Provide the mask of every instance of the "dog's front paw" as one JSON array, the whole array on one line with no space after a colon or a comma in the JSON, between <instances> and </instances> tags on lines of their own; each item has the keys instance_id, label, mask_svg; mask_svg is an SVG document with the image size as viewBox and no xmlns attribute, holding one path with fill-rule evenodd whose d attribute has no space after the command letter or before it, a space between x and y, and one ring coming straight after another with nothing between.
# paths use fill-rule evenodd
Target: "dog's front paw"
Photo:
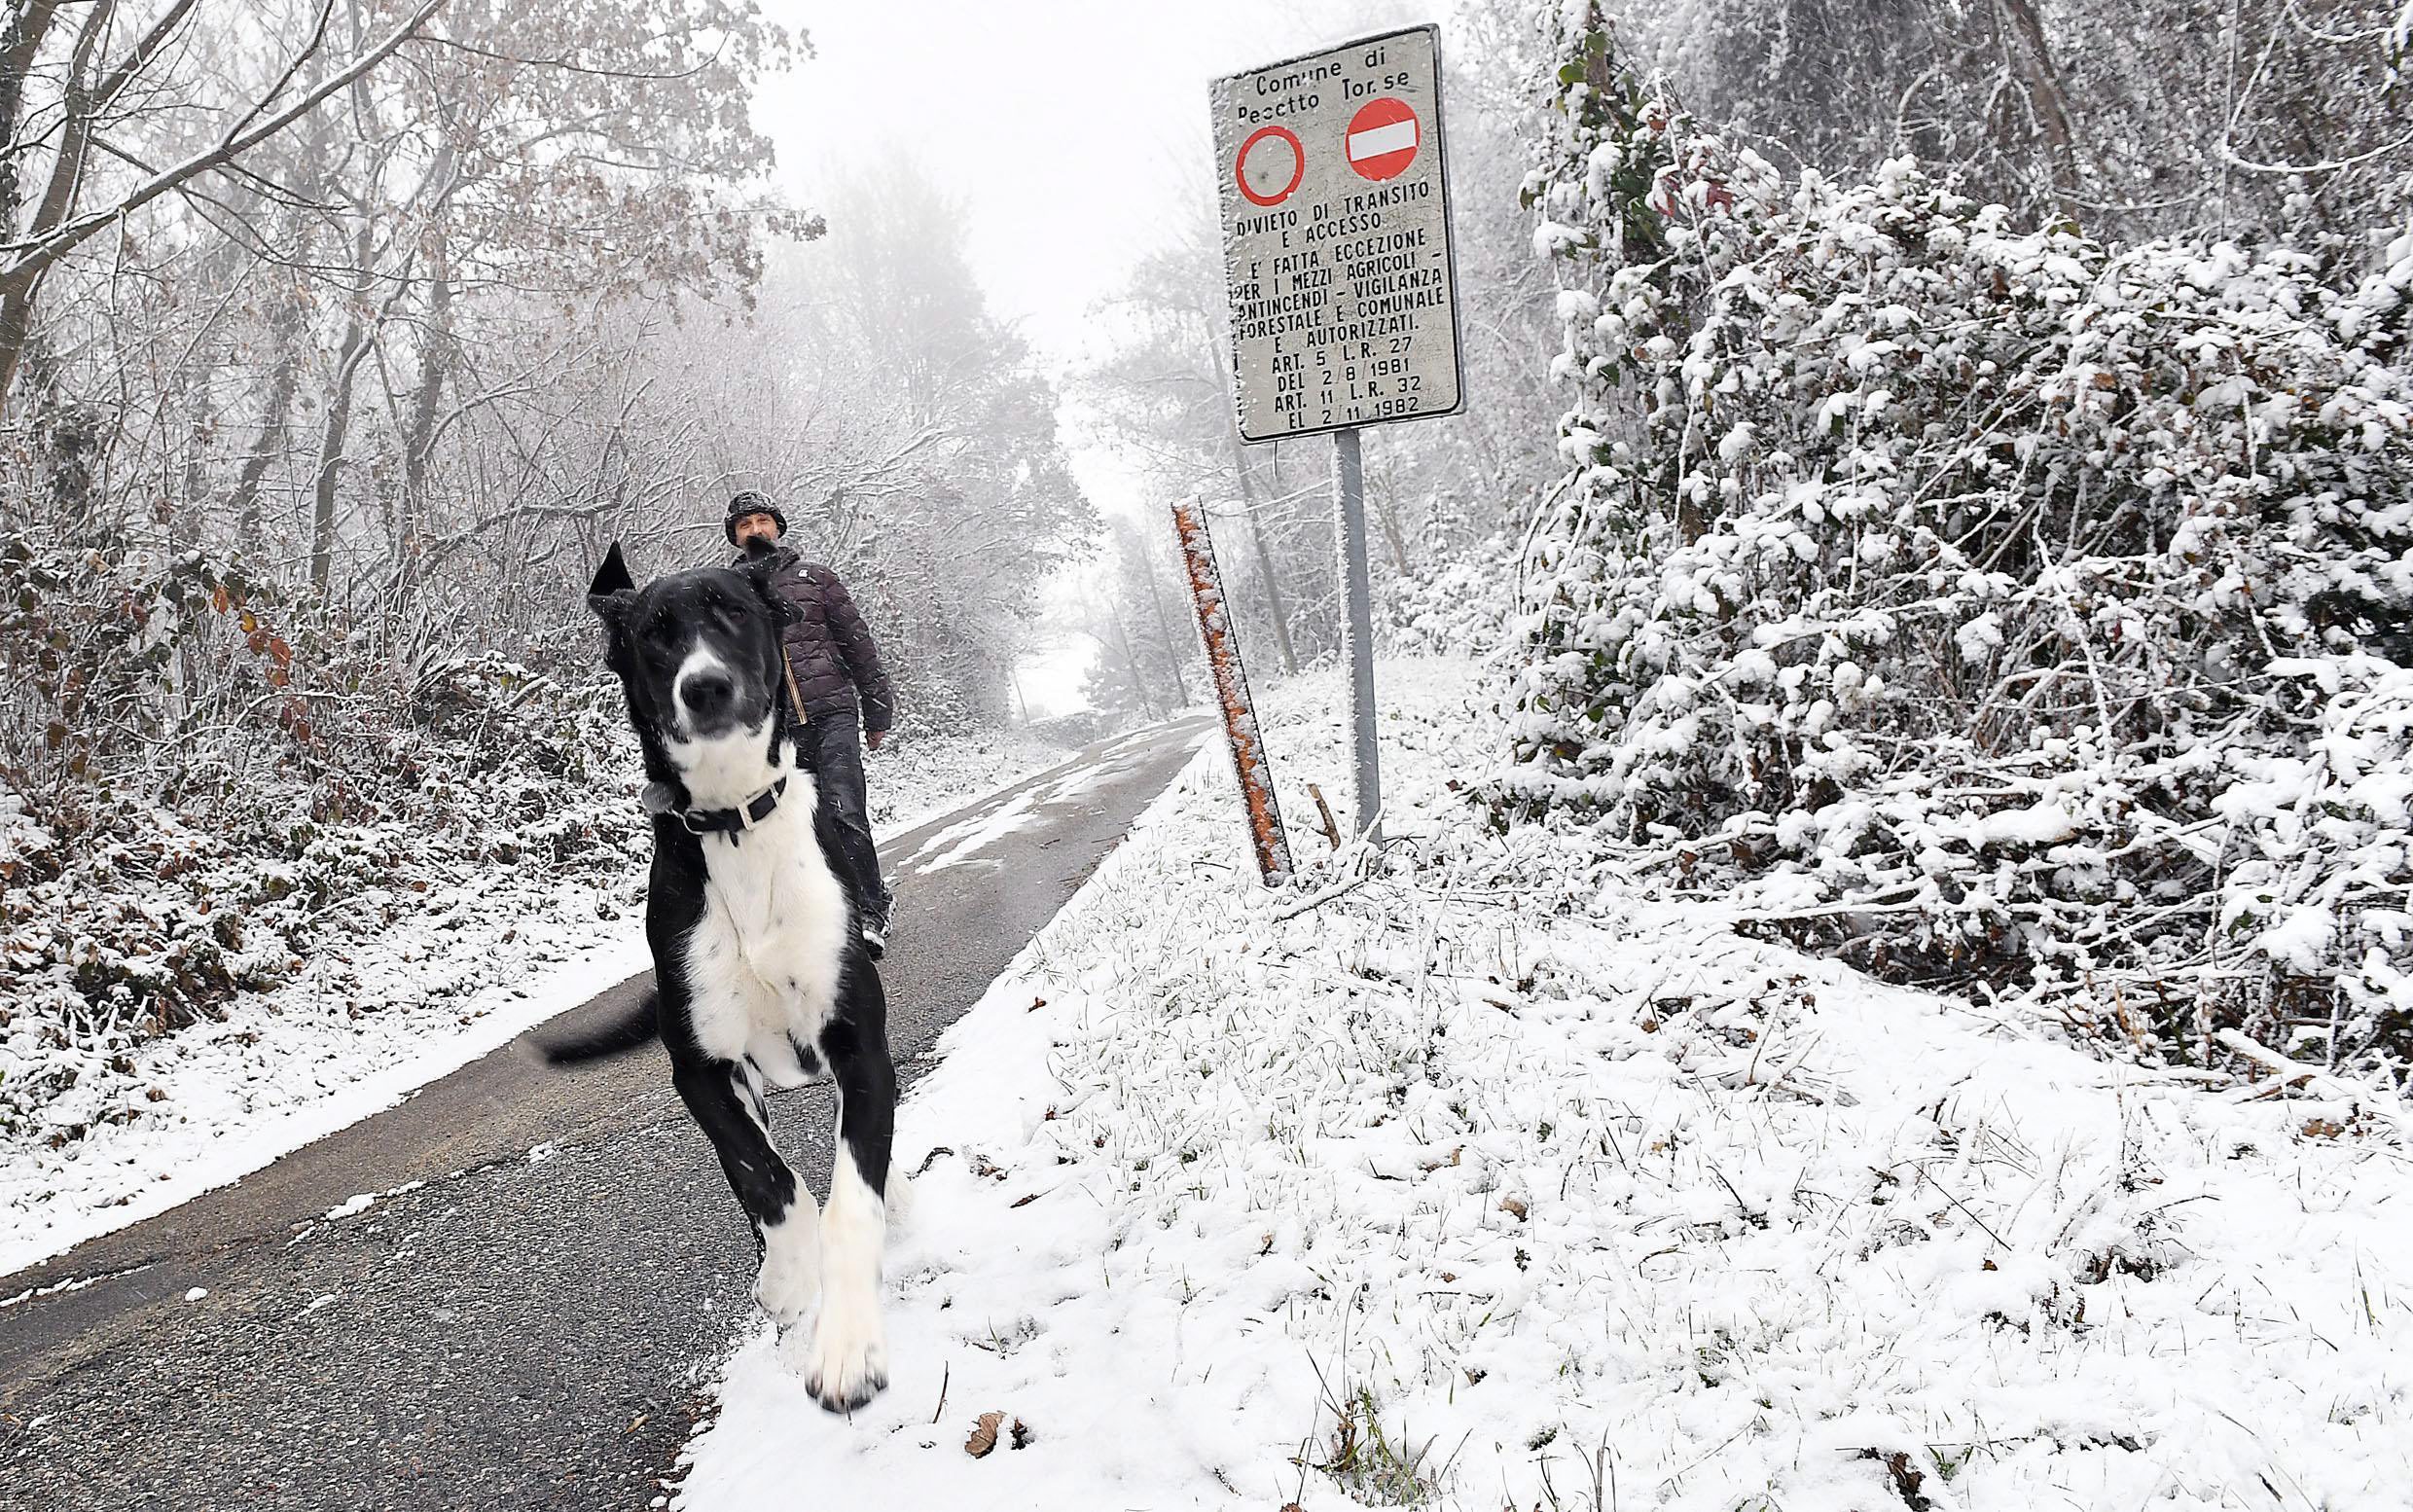
<instances>
[{"instance_id":1,"label":"dog's front paw","mask_svg":"<svg viewBox=\"0 0 2413 1512\"><path fill-rule=\"evenodd\" d=\"M883 1323L876 1305L867 1302L859 1306L825 1306L817 1320L805 1377L808 1391L828 1411L841 1414L861 1407L888 1384Z\"/></svg>"},{"instance_id":2,"label":"dog's front paw","mask_svg":"<svg viewBox=\"0 0 2413 1512\"><path fill-rule=\"evenodd\" d=\"M815 1244L767 1243L753 1293L766 1314L784 1328L802 1321L814 1308L820 1293L819 1258Z\"/></svg>"}]
</instances>

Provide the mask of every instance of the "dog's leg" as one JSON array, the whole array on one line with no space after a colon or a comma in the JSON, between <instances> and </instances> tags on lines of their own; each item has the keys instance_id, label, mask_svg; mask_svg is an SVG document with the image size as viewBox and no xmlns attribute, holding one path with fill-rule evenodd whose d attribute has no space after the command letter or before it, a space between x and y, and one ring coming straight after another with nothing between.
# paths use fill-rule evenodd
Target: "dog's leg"
<instances>
[{"instance_id":1,"label":"dog's leg","mask_svg":"<svg viewBox=\"0 0 2413 1512\"><path fill-rule=\"evenodd\" d=\"M851 973L842 1009L822 1032L822 1046L839 1093L839 1122L829 1205L821 1230L825 1295L816 1323L807 1386L815 1398L830 1411L848 1411L866 1402L886 1384L884 1330L880 1309L881 1262L886 1225L885 1192L889 1174L896 1091L895 1076L884 1034L884 1002L876 976L861 968Z\"/></svg>"},{"instance_id":2,"label":"dog's leg","mask_svg":"<svg viewBox=\"0 0 2413 1512\"><path fill-rule=\"evenodd\" d=\"M783 1325L796 1323L810 1313L817 1297L820 1279L819 1216L812 1197L779 1156L756 1108L760 1097L743 1079L743 1067L736 1062L706 1059L674 1066L673 1084L714 1147L733 1189L755 1231L763 1254L754 1293L767 1314Z\"/></svg>"}]
</instances>

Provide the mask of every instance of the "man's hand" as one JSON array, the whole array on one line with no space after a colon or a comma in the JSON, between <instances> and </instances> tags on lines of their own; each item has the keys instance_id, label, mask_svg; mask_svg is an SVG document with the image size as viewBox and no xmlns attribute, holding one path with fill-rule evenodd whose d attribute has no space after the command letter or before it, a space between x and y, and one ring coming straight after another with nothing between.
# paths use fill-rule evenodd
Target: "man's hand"
<instances>
[{"instance_id":1,"label":"man's hand","mask_svg":"<svg viewBox=\"0 0 2413 1512\"><path fill-rule=\"evenodd\" d=\"M879 749L887 732L868 732L865 738L867 748L874 751Z\"/></svg>"}]
</instances>

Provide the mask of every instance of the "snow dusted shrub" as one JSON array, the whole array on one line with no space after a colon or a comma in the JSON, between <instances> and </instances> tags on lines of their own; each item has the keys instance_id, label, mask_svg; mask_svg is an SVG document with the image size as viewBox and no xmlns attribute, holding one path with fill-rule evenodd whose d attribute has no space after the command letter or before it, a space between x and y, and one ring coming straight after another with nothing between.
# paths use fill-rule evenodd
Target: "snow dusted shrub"
<instances>
[{"instance_id":1,"label":"snow dusted shrub","mask_svg":"<svg viewBox=\"0 0 2413 1512\"><path fill-rule=\"evenodd\" d=\"M1379 616L1375 628L1387 650L1395 654L1491 657L1507 641L1507 624L1514 611L1511 589L1515 576L1516 541L1496 531L1477 539L1454 554L1419 559L1413 572L1378 588Z\"/></svg>"},{"instance_id":2,"label":"snow dusted shrub","mask_svg":"<svg viewBox=\"0 0 2413 1512\"><path fill-rule=\"evenodd\" d=\"M2107 247L2066 222L2027 231L1895 160L1863 184L1784 178L1749 150L1706 132L1624 69L1595 7L1563 16L1552 105L1528 191L1539 250L1563 269L1566 474L1528 544L1511 767L1490 791L1503 814L1575 811L1690 882L1742 885L1761 918L1880 972L2017 995L2153 1055L2210 1056L2212 1030L2236 1024L2281 1047L2404 1075L2413 1045L2413 230L2349 248L2182 241Z\"/></svg>"},{"instance_id":3,"label":"snow dusted shrub","mask_svg":"<svg viewBox=\"0 0 2413 1512\"><path fill-rule=\"evenodd\" d=\"M541 878L623 870L643 824L626 793L625 723L598 669L567 685L492 651L414 663L340 615L308 606L228 558L194 550L166 557L98 532L84 540L0 544L0 664L11 717L0 723L0 1134L31 1130L63 1146L96 1123L133 1117L131 1058L147 1044L220 1016L238 995L277 988L313 956L388 927L429 894L508 866ZM561 662L591 665L590 628L564 612Z\"/></svg>"}]
</instances>

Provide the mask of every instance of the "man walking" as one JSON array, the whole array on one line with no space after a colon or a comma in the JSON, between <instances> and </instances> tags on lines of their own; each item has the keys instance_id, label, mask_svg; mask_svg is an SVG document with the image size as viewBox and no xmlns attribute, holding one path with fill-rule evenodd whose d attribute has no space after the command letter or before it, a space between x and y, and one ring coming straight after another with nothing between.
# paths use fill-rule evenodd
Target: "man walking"
<instances>
[{"instance_id":1,"label":"man walking","mask_svg":"<svg viewBox=\"0 0 2413 1512\"><path fill-rule=\"evenodd\" d=\"M778 543L785 530L784 515L763 494L748 489L730 500L724 531L740 552L738 564L769 561L772 586L800 611L800 620L784 629L782 643L806 721L799 760L814 774L824 811L832 817L864 940L876 958L883 952L890 921L891 895L883 880L868 818L862 742L877 750L893 720L892 691L867 626L838 576L827 566L810 562Z\"/></svg>"}]
</instances>

